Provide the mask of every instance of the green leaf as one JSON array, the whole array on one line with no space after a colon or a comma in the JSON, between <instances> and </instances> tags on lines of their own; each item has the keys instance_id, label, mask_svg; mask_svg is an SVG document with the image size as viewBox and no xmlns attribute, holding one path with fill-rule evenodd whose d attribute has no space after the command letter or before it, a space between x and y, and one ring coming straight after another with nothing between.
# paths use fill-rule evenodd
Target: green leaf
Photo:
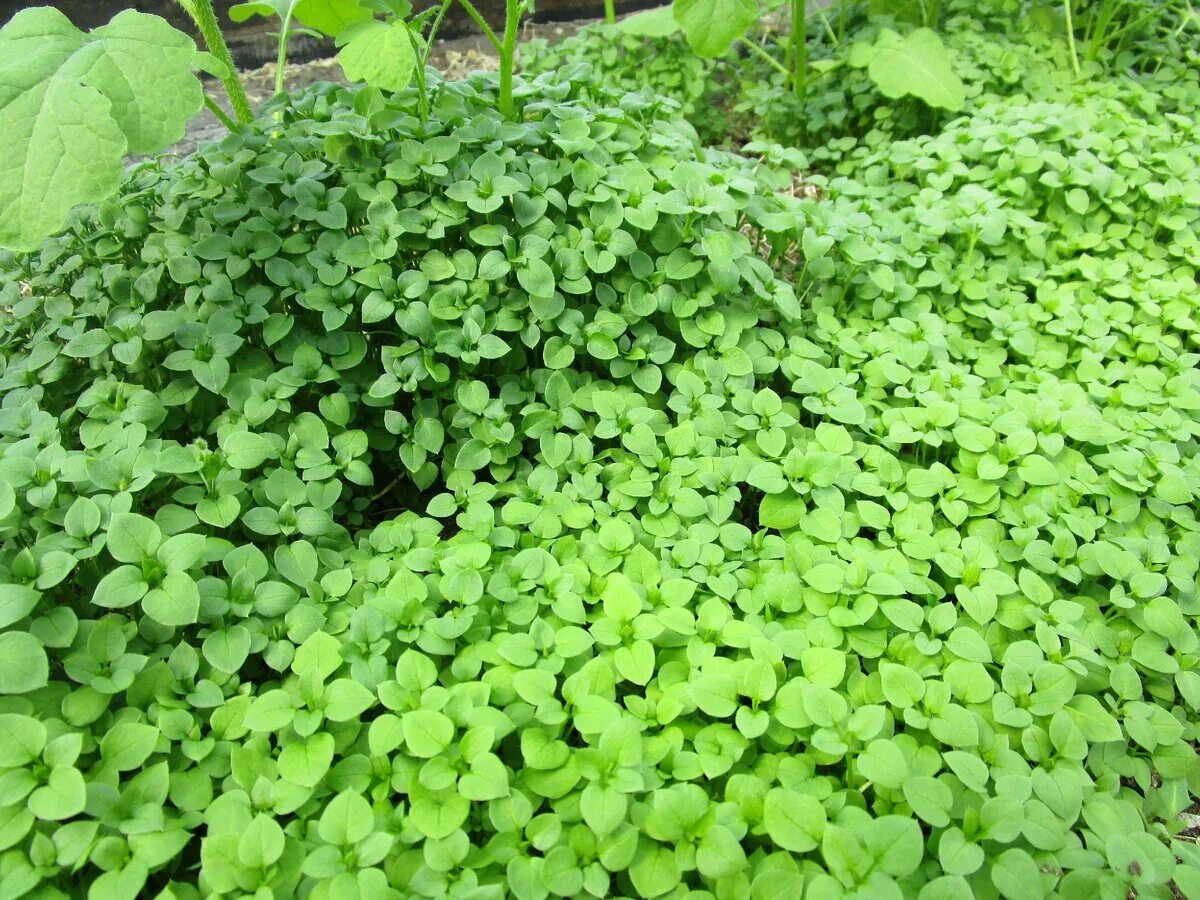
<instances>
[{"instance_id":1,"label":"green leaf","mask_svg":"<svg viewBox=\"0 0 1200 900\"><path fill-rule=\"evenodd\" d=\"M922 820L936 827L945 827L949 822L951 808L953 804L953 795L950 789L944 782L929 776L911 776L903 782L903 795L914 811Z\"/></svg>"},{"instance_id":2,"label":"green leaf","mask_svg":"<svg viewBox=\"0 0 1200 900\"><path fill-rule=\"evenodd\" d=\"M82 774L72 766L57 766L50 771L46 785L35 790L29 798L29 810L40 819L54 821L65 820L83 812L87 799L87 790Z\"/></svg>"},{"instance_id":3,"label":"green leaf","mask_svg":"<svg viewBox=\"0 0 1200 900\"><path fill-rule=\"evenodd\" d=\"M197 584L189 575L181 572L170 572L164 576L161 587L148 592L143 600L143 608L148 616L160 624L169 627L179 627L195 623L198 619L200 603L200 596Z\"/></svg>"},{"instance_id":4,"label":"green leaf","mask_svg":"<svg viewBox=\"0 0 1200 900\"><path fill-rule=\"evenodd\" d=\"M697 867L701 874L708 878L716 879L731 876L746 866L746 859L744 851L739 841L729 829L719 825L708 827L696 850L696 859Z\"/></svg>"},{"instance_id":5,"label":"green leaf","mask_svg":"<svg viewBox=\"0 0 1200 900\"><path fill-rule=\"evenodd\" d=\"M368 802L359 794L348 789L338 794L325 806L318 823L318 828L321 839L330 844L345 846L356 844L374 830L374 815Z\"/></svg>"},{"instance_id":6,"label":"green leaf","mask_svg":"<svg viewBox=\"0 0 1200 900\"><path fill-rule=\"evenodd\" d=\"M406 748L412 755L423 758L431 758L442 752L452 741L455 730L453 722L445 715L437 711L421 709L408 712L402 717Z\"/></svg>"},{"instance_id":7,"label":"green leaf","mask_svg":"<svg viewBox=\"0 0 1200 900\"><path fill-rule=\"evenodd\" d=\"M872 741L856 759L856 763L862 776L883 788L892 789L900 788L909 774L909 765L902 751L895 742L887 739L877 739Z\"/></svg>"},{"instance_id":8,"label":"green leaf","mask_svg":"<svg viewBox=\"0 0 1200 900\"><path fill-rule=\"evenodd\" d=\"M932 106L954 111L961 109L965 103L965 87L953 68L952 59L938 34L927 28L919 28L904 36L884 27L873 45L864 53L856 53L851 56L851 64L865 65L871 78L885 96L894 99L912 95Z\"/></svg>"},{"instance_id":9,"label":"green leaf","mask_svg":"<svg viewBox=\"0 0 1200 900\"><path fill-rule=\"evenodd\" d=\"M399 717L389 714L385 714L372 720L369 728L368 739L368 746L372 756L388 755L402 744L404 739L402 722Z\"/></svg>"},{"instance_id":10,"label":"green leaf","mask_svg":"<svg viewBox=\"0 0 1200 900\"><path fill-rule=\"evenodd\" d=\"M606 787L596 784L589 784L581 791L579 807L584 821L596 836L603 837L612 833L624 821L628 807L627 796L611 787Z\"/></svg>"},{"instance_id":11,"label":"green leaf","mask_svg":"<svg viewBox=\"0 0 1200 900\"><path fill-rule=\"evenodd\" d=\"M263 869L274 864L282 855L285 844L285 837L282 829L274 819L264 813L258 813L242 833L238 845L238 860L246 867Z\"/></svg>"},{"instance_id":12,"label":"green leaf","mask_svg":"<svg viewBox=\"0 0 1200 900\"><path fill-rule=\"evenodd\" d=\"M982 848L977 844L966 839L962 830L956 827L950 827L943 832L938 845L938 855L943 871L948 874L965 876L973 874L983 865L985 857Z\"/></svg>"},{"instance_id":13,"label":"green leaf","mask_svg":"<svg viewBox=\"0 0 1200 900\"><path fill-rule=\"evenodd\" d=\"M220 442L228 464L237 469L255 469L275 453L273 445L267 436L246 431L236 431L229 434Z\"/></svg>"},{"instance_id":14,"label":"green leaf","mask_svg":"<svg viewBox=\"0 0 1200 900\"><path fill-rule=\"evenodd\" d=\"M292 671L299 675L303 675L308 672L314 672L320 680L324 680L338 670L342 663L341 642L324 631L316 631L311 635L297 648L291 665Z\"/></svg>"},{"instance_id":15,"label":"green leaf","mask_svg":"<svg viewBox=\"0 0 1200 900\"><path fill-rule=\"evenodd\" d=\"M743 36L748 28L759 18L759 11L755 0L675 0L673 7L675 19L682 29L691 48L701 57L722 57L737 39Z\"/></svg>"},{"instance_id":16,"label":"green leaf","mask_svg":"<svg viewBox=\"0 0 1200 900\"><path fill-rule=\"evenodd\" d=\"M299 0L295 8L295 16L300 22L329 36L337 36L350 24L371 18L371 12L360 4L359 0Z\"/></svg>"},{"instance_id":17,"label":"green leaf","mask_svg":"<svg viewBox=\"0 0 1200 900\"><path fill-rule=\"evenodd\" d=\"M291 723L295 715L296 707L290 694L283 689L274 689L261 694L255 698L246 712L244 722L247 727L255 731L271 732L281 730Z\"/></svg>"},{"instance_id":18,"label":"green leaf","mask_svg":"<svg viewBox=\"0 0 1200 900\"><path fill-rule=\"evenodd\" d=\"M161 531L153 521L141 515L130 513L117 513L112 516L107 533L107 546L111 555L120 562L135 564L141 564L147 557L153 557L161 542Z\"/></svg>"},{"instance_id":19,"label":"green leaf","mask_svg":"<svg viewBox=\"0 0 1200 900\"><path fill-rule=\"evenodd\" d=\"M45 686L49 679L49 661L41 641L26 632L6 632L0 635L0 694L23 694Z\"/></svg>"},{"instance_id":20,"label":"green leaf","mask_svg":"<svg viewBox=\"0 0 1200 900\"><path fill-rule=\"evenodd\" d=\"M192 70L201 60L191 39L158 17L126 9L105 25L84 34L56 9L41 7L19 11L0 32L0 127L6 138L5 162L0 168L0 246L26 249L62 227L69 210L77 204L98 202L112 193L121 181L125 153L153 154L181 138L187 121L203 106L203 91Z\"/></svg>"},{"instance_id":21,"label":"green leaf","mask_svg":"<svg viewBox=\"0 0 1200 900\"><path fill-rule=\"evenodd\" d=\"M0 584L0 628L6 628L26 617L34 610L41 596L40 592L33 588L25 585L11 584Z\"/></svg>"},{"instance_id":22,"label":"green leaf","mask_svg":"<svg viewBox=\"0 0 1200 900\"><path fill-rule=\"evenodd\" d=\"M0 713L0 734L4 735L4 740L0 741L0 767L11 768L22 767L40 757L47 740L47 730L41 722L29 716L12 713Z\"/></svg>"},{"instance_id":23,"label":"green leaf","mask_svg":"<svg viewBox=\"0 0 1200 900\"><path fill-rule=\"evenodd\" d=\"M692 678L688 686L689 695L698 708L707 715L717 718L723 718L733 715L737 707L737 686L731 675L717 673L706 673Z\"/></svg>"},{"instance_id":24,"label":"green leaf","mask_svg":"<svg viewBox=\"0 0 1200 900\"><path fill-rule=\"evenodd\" d=\"M213 632L206 637L202 645L202 651L205 658L216 670L227 674L233 674L239 671L249 655L252 643L252 636L245 626L238 624L228 628Z\"/></svg>"},{"instance_id":25,"label":"green leaf","mask_svg":"<svg viewBox=\"0 0 1200 900\"><path fill-rule=\"evenodd\" d=\"M416 64L416 57L408 24L398 19L387 22L372 20L349 24L338 36L337 41L340 48L337 57L347 78L352 81L363 81L382 90L399 91L408 86L412 79Z\"/></svg>"},{"instance_id":26,"label":"green leaf","mask_svg":"<svg viewBox=\"0 0 1200 900\"><path fill-rule=\"evenodd\" d=\"M97 583L92 599L92 603L103 608L117 609L130 606L143 598L149 590L149 586L144 579L140 568L132 565L122 565L107 574Z\"/></svg>"},{"instance_id":27,"label":"green leaf","mask_svg":"<svg viewBox=\"0 0 1200 900\"><path fill-rule=\"evenodd\" d=\"M1038 865L1028 853L1019 848L1011 848L1002 852L994 862L991 869L991 880L1005 900L1041 900L1045 895Z\"/></svg>"},{"instance_id":28,"label":"green leaf","mask_svg":"<svg viewBox=\"0 0 1200 900\"><path fill-rule=\"evenodd\" d=\"M333 761L335 745L333 736L323 731L312 735L302 742L287 745L280 752L278 760L279 772L282 777L296 784L309 788L316 787L329 769Z\"/></svg>"},{"instance_id":29,"label":"green leaf","mask_svg":"<svg viewBox=\"0 0 1200 900\"><path fill-rule=\"evenodd\" d=\"M101 522L101 512L97 504L88 497L78 497L72 504L67 513L64 523L64 529L70 536L82 539L91 536L99 529Z\"/></svg>"},{"instance_id":30,"label":"green leaf","mask_svg":"<svg viewBox=\"0 0 1200 900\"><path fill-rule=\"evenodd\" d=\"M375 695L368 689L352 679L337 679L327 686L325 692L325 714L331 721L338 722L348 721L355 718L376 703Z\"/></svg>"},{"instance_id":31,"label":"green leaf","mask_svg":"<svg viewBox=\"0 0 1200 900\"><path fill-rule=\"evenodd\" d=\"M846 660L845 653L839 649L816 647L809 647L801 653L801 662L804 674L810 681L828 688L835 688L841 683L846 671Z\"/></svg>"},{"instance_id":32,"label":"green leaf","mask_svg":"<svg viewBox=\"0 0 1200 900\"><path fill-rule=\"evenodd\" d=\"M459 793L467 799L476 802L485 802L507 796L510 790L508 772L499 758L491 753L484 753L471 761L470 769L459 778L458 787Z\"/></svg>"},{"instance_id":33,"label":"green leaf","mask_svg":"<svg viewBox=\"0 0 1200 900\"><path fill-rule=\"evenodd\" d=\"M835 593L841 590L843 583L843 571L840 566L830 563L823 563L809 569L803 576L804 580L814 588L825 593Z\"/></svg>"},{"instance_id":34,"label":"green leaf","mask_svg":"<svg viewBox=\"0 0 1200 900\"><path fill-rule=\"evenodd\" d=\"M826 812L816 797L788 788L772 788L766 795L763 805L763 824L772 841L779 846L796 853L805 853L819 846L826 823Z\"/></svg>"},{"instance_id":35,"label":"green leaf","mask_svg":"<svg viewBox=\"0 0 1200 900\"><path fill-rule=\"evenodd\" d=\"M666 37L679 31L680 26L675 17L675 11L673 5L667 5L633 14L622 19L616 23L617 30L627 34L648 37Z\"/></svg>"},{"instance_id":36,"label":"green leaf","mask_svg":"<svg viewBox=\"0 0 1200 900\"><path fill-rule=\"evenodd\" d=\"M681 873L674 849L662 846L643 840L629 869L630 877L640 896L647 898L653 898L669 892L680 883Z\"/></svg>"},{"instance_id":37,"label":"green leaf","mask_svg":"<svg viewBox=\"0 0 1200 900\"><path fill-rule=\"evenodd\" d=\"M902 665L881 661L879 668L883 692L889 703L899 708L908 708L917 704L924 696L926 688L923 680L918 673Z\"/></svg>"},{"instance_id":38,"label":"green leaf","mask_svg":"<svg viewBox=\"0 0 1200 900\"><path fill-rule=\"evenodd\" d=\"M100 741L101 756L105 763L118 771L129 771L139 768L153 752L159 739L160 734L159 729L151 725L135 723L122 723L112 727Z\"/></svg>"}]
</instances>

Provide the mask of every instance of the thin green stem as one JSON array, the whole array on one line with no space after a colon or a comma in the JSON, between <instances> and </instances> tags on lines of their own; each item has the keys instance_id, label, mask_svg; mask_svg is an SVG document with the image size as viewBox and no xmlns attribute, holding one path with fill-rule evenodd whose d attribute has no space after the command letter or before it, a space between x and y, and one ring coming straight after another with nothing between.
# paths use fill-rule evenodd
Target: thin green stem
<instances>
[{"instance_id":1,"label":"thin green stem","mask_svg":"<svg viewBox=\"0 0 1200 900\"><path fill-rule=\"evenodd\" d=\"M615 4L614 0L605 0L604 4L605 14L605 19L607 23L611 24L615 23Z\"/></svg>"},{"instance_id":2,"label":"thin green stem","mask_svg":"<svg viewBox=\"0 0 1200 900\"><path fill-rule=\"evenodd\" d=\"M278 39L279 44L277 57L275 77L275 95L283 93L285 83L285 73L287 62L287 53L290 34L292 15L292 7L289 7L287 12L281 23Z\"/></svg>"},{"instance_id":3,"label":"thin green stem","mask_svg":"<svg viewBox=\"0 0 1200 900\"><path fill-rule=\"evenodd\" d=\"M1121 39L1147 23L1161 15L1161 11L1157 9L1152 10L1135 19L1132 20L1120 28L1105 35L1104 41L1098 46L1111 45L1114 40Z\"/></svg>"},{"instance_id":4,"label":"thin green stem","mask_svg":"<svg viewBox=\"0 0 1200 900\"><path fill-rule=\"evenodd\" d=\"M431 25L427 36L423 53L419 55L422 66L427 64L438 31L447 12L453 1L454 0L443 0L442 4L435 16Z\"/></svg>"},{"instance_id":5,"label":"thin green stem","mask_svg":"<svg viewBox=\"0 0 1200 900\"><path fill-rule=\"evenodd\" d=\"M423 52L419 56L419 64L421 68L421 88L425 103L426 115L431 106L427 84L426 70L436 36L447 12L455 0L443 0L442 4L435 16L426 38ZM442 82L439 82L438 91L441 90Z\"/></svg>"},{"instance_id":6,"label":"thin green stem","mask_svg":"<svg viewBox=\"0 0 1200 900\"><path fill-rule=\"evenodd\" d=\"M1063 4L1065 19L1065 28L1074 73L1077 79L1081 74L1079 60L1076 47L1074 31L1072 0L1063 0Z\"/></svg>"},{"instance_id":7,"label":"thin green stem","mask_svg":"<svg viewBox=\"0 0 1200 900\"><path fill-rule=\"evenodd\" d=\"M459 0L462 6L479 27L486 38L499 53L502 49L502 43L493 30L483 17L469 0Z\"/></svg>"},{"instance_id":8,"label":"thin green stem","mask_svg":"<svg viewBox=\"0 0 1200 900\"><path fill-rule=\"evenodd\" d=\"M205 105L221 123L232 131L237 129L238 125L212 98L206 92L204 100Z\"/></svg>"},{"instance_id":9,"label":"thin green stem","mask_svg":"<svg viewBox=\"0 0 1200 900\"><path fill-rule=\"evenodd\" d=\"M249 123L254 119L250 103L240 79L237 69L219 26L210 0L178 0L180 5L194 21L203 38L208 51L215 57L225 70L220 79L224 87L237 121L241 123Z\"/></svg>"},{"instance_id":10,"label":"thin green stem","mask_svg":"<svg viewBox=\"0 0 1200 900\"><path fill-rule=\"evenodd\" d=\"M415 77L418 93L418 116L421 122L428 121L429 107L427 93L425 64L428 54L427 50L423 51L413 30L410 28L406 29L417 63L415 67Z\"/></svg>"},{"instance_id":11,"label":"thin green stem","mask_svg":"<svg viewBox=\"0 0 1200 900\"><path fill-rule=\"evenodd\" d=\"M759 45L753 41L743 36L738 38L738 41L743 44L749 49L756 54L784 77L786 82L790 83L792 78L792 74L787 67L783 65Z\"/></svg>"},{"instance_id":12,"label":"thin green stem","mask_svg":"<svg viewBox=\"0 0 1200 900\"><path fill-rule=\"evenodd\" d=\"M840 40L837 34L834 30L823 7L816 12L822 23L829 38L835 47L840 46Z\"/></svg>"}]
</instances>

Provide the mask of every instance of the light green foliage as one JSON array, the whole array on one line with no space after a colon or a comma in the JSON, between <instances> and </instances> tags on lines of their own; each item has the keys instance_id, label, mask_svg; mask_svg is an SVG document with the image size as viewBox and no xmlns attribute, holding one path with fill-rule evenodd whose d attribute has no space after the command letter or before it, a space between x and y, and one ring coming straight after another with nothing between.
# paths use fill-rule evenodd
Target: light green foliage
<instances>
[{"instance_id":1,"label":"light green foliage","mask_svg":"<svg viewBox=\"0 0 1200 900\"><path fill-rule=\"evenodd\" d=\"M1195 79L1180 71L1006 98L981 94L941 133L900 141L880 129L827 146L817 200L792 197L790 174L697 146L665 100L603 91L584 67L516 85L517 117L501 118L491 78L436 86L427 122L416 117L417 94L319 87L269 108L266 122L174 166L142 165L118 198L76 218L67 234L4 264L0 384L0 645L0 777L5 876L31 891L335 897L839 897L1168 898L1196 887L1196 844L1175 837L1199 787L1200 378L1196 343L1200 146ZM759 143L767 160L795 156Z\"/></svg>"},{"instance_id":2,"label":"light green foliage","mask_svg":"<svg viewBox=\"0 0 1200 900\"><path fill-rule=\"evenodd\" d=\"M646 10L623 18L616 27L622 33L644 37L666 37L676 33L680 30L680 26L675 17L674 7L669 5Z\"/></svg>"},{"instance_id":3,"label":"light green foliage","mask_svg":"<svg viewBox=\"0 0 1200 900\"><path fill-rule=\"evenodd\" d=\"M99 201L115 191L122 178L125 153L153 154L181 138L185 123L203 106L203 91L193 70L202 60L191 39L158 17L131 11L120 12L110 23L86 33L80 31L57 9L43 7L20 10L0 31L0 126L6 143L0 167L0 246L29 249L60 228L73 205Z\"/></svg>"},{"instance_id":4,"label":"light green foliage","mask_svg":"<svg viewBox=\"0 0 1200 900\"><path fill-rule=\"evenodd\" d=\"M407 23L398 19L384 21L373 19L352 24L339 34L338 60L350 81L364 81L381 89L393 91L401 90L411 82L416 64L416 49Z\"/></svg>"},{"instance_id":5,"label":"light green foliage","mask_svg":"<svg viewBox=\"0 0 1200 900\"><path fill-rule=\"evenodd\" d=\"M338 34L348 25L370 18L370 11L363 7L358 0L252 0L230 8L230 18L235 22L247 21L251 16L276 17L282 22L293 19L326 35L333 36Z\"/></svg>"},{"instance_id":6,"label":"light green foliage","mask_svg":"<svg viewBox=\"0 0 1200 900\"><path fill-rule=\"evenodd\" d=\"M425 19L409 20L413 7L405 0L253 0L231 7L230 16L235 21L243 21L252 16L276 17L279 21L276 89L282 92L288 44L292 35L303 31L333 37L339 49L337 58L347 78L352 81L365 81L382 90L400 91L411 83L425 44L422 31Z\"/></svg>"},{"instance_id":7,"label":"light green foliage","mask_svg":"<svg viewBox=\"0 0 1200 900\"><path fill-rule=\"evenodd\" d=\"M730 48L734 41L743 36L751 24L758 20L762 12L755 0L675 0L673 6L675 18L693 50L701 57L714 58L724 55Z\"/></svg>"},{"instance_id":8,"label":"light green foliage","mask_svg":"<svg viewBox=\"0 0 1200 900\"><path fill-rule=\"evenodd\" d=\"M930 106L955 111L962 108L965 98L963 81L954 73L952 61L940 37L929 28L919 28L903 36L891 29L883 28L873 43L860 42L853 46L848 57L850 65L866 69L883 96L894 99L912 95Z\"/></svg>"},{"instance_id":9,"label":"light green foliage","mask_svg":"<svg viewBox=\"0 0 1200 900\"><path fill-rule=\"evenodd\" d=\"M554 44L538 38L520 45L520 69L531 76L554 71L585 59L597 80L607 88L631 92L646 91L679 104L680 114L691 123L706 142L717 143L723 140L726 120L714 93L721 85L716 73L722 61L703 58L693 53L674 21L671 7L661 7L668 14L671 30L660 36L653 22L645 27L639 23L643 16L661 13L658 9L621 19L614 28L599 24L587 26L574 35Z\"/></svg>"}]
</instances>

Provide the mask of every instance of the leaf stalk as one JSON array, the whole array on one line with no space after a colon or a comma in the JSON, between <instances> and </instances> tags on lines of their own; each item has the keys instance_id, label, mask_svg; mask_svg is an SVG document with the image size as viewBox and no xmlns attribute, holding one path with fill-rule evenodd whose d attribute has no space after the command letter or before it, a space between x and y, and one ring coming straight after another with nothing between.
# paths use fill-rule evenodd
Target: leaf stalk
<instances>
[{"instance_id":1,"label":"leaf stalk","mask_svg":"<svg viewBox=\"0 0 1200 900\"><path fill-rule=\"evenodd\" d=\"M239 76L238 71L218 23L210 0L176 0L192 19L203 38L207 49L222 65L224 69L220 77L237 122L244 124L253 121L253 114L249 100Z\"/></svg>"}]
</instances>

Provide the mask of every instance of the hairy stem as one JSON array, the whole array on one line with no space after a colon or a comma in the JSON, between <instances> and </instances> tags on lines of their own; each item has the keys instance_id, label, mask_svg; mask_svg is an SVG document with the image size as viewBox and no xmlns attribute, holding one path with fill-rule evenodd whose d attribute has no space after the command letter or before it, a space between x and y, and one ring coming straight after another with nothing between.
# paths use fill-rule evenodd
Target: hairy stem
<instances>
[{"instance_id":1,"label":"hairy stem","mask_svg":"<svg viewBox=\"0 0 1200 900\"><path fill-rule=\"evenodd\" d=\"M506 16L503 42L500 48L499 93L499 110L505 118L512 118L514 106L512 92L512 84L515 59L518 26L519 20L525 9L524 4L514 0L506 0Z\"/></svg>"},{"instance_id":2,"label":"hairy stem","mask_svg":"<svg viewBox=\"0 0 1200 900\"><path fill-rule=\"evenodd\" d=\"M422 66L426 65L432 49L437 33L444 18L453 0L443 0L443 1L431 24L426 40L423 53L419 54L419 58L421 62Z\"/></svg>"},{"instance_id":3,"label":"hairy stem","mask_svg":"<svg viewBox=\"0 0 1200 900\"><path fill-rule=\"evenodd\" d=\"M412 30L408 28L407 33L416 58L415 77L418 93L418 117L421 122L427 122L429 114L429 108L427 92L425 61L427 57L427 51L423 51L416 35Z\"/></svg>"},{"instance_id":4,"label":"hairy stem","mask_svg":"<svg viewBox=\"0 0 1200 900\"><path fill-rule=\"evenodd\" d=\"M238 123L236 122L206 93L204 99L205 105L220 122L226 127L232 131L238 127Z\"/></svg>"},{"instance_id":5,"label":"hairy stem","mask_svg":"<svg viewBox=\"0 0 1200 900\"><path fill-rule=\"evenodd\" d=\"M203 38L208 51L221 63L225 70L220 77L237 121L246 124L254 119L250 103L240 79L237 69L219 26L210 0L178 0L180 5L194 21Z\"/></svg>"},{"instance_id":6,"label":"hairy stem","mask_svg":"<svg viewBox=\"0 0 1200 900\"><path fill-rule=\"evenodd\" d=\"M468 14L480 28L485 37L498 53L502 50L502 46L501 42L491 27L470 1L471 0L459 0L459 1Z\"/></svg>"}]
</instances>

